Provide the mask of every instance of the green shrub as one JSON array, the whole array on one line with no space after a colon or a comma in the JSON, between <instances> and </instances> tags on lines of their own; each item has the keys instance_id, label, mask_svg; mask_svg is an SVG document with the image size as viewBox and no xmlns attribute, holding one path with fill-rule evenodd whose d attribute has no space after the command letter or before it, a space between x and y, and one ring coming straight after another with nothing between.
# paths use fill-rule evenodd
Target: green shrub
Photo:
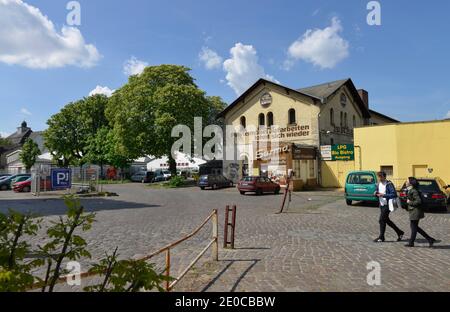
<instances>
[{"instance_id":1,"label":"green shrub","mask_svg":"<svg viewBox=\"0 0 450 312\"><path fill-rule=\"evenodd\" d=\"M167 185L170 187L175 188L181 187L185 184L185 180L184 178L179 176L175 176L169 181Z\"/></svg>"}]
</instances>

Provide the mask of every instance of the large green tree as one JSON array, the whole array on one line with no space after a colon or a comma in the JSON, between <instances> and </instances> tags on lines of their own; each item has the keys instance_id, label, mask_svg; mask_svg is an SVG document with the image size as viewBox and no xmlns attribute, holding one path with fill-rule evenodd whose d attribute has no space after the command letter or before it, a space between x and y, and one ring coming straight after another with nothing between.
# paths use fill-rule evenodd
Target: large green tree
<instances>
[{"instance_id":1,"label":"large green tree","mask_svg":"<svg viewBox=\"0 0 450 312\"><path fill-rule=\"evenodd\" d=\"M21 151L19 156L21 161L24 165L27 171L28 172L29 172L36 162L37 158L41 153L41 152L36 142L35 142L31 139L28 138L24 144Z\"/></svg>"},{"instance_id":2,"label":"large green tree","mask_svg":"<svg viewBox=\"0 0 450 312\"><path fill-rule=\"evenodd\" d=\"M119 153L133 159L146 155L152 155L157 157L168 156L171 171L176 173L176 162L171 156L171 150L173 143L178 139L170 137L173 127L181 124L189 127L193 132L194 126L194 117L202 117L204 121L209 121L212 109L216 104L216 100L210 99L197 86L189 73L190 69L184 66L168 65L147 67L141 75L132 76L127 84L115 92L108 105L107 114L113 128L114 136L117 138Z\"/></svg>"},{"instance_id":3,"label":"large green tree","mask_svg":"<svg viewBox=\"0 0 450 312\"><path fill-rule=\"evenodd\" d=\"M105 115L105 110L109 99L103 95L95 95L66 105L60 112L54 115L47 121L48 127L44 134L46 145L60 166L81 165L89 161L86 157L88 151L88 147L97 134L98 130L108 126L108 122Z\"/></svg>"}]
</instances>

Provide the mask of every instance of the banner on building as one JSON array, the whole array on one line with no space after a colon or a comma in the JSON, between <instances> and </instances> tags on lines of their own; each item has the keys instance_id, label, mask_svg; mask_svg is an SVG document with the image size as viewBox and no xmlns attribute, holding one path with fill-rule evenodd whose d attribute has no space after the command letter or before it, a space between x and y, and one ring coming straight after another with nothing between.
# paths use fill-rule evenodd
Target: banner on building
<instances>
[{"instance_id":1,"label":"banner on building","mask_svg":"<svg viewBox=\"0 0 450 312\"><path fill-rule=\"evenodd\" d=\"M353 161L355 158L354 144L339 144L339 145L335 145L321 146L321 152L322 160L327 161Z\"/></svg>"}]
</instances>

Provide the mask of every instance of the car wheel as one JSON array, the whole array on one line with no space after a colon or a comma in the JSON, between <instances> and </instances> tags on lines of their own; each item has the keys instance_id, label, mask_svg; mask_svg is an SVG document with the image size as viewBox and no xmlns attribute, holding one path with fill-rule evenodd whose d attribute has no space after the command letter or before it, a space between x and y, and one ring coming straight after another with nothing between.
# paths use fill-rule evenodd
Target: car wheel
<instances>
[{"instance_id":1,"label":"car wheel","mask_svg":"<svg viewBox=\"0 0 450 312\"><path fill-rule=\"evenodd\" d=\"M241 196L242 195L245 195L245 192L244 191L240 191Z\"/></svg>"},{"instance_id":2,"label":"car wheel","mask_svg":"<svg viewBox=\"0 0 450 312\"><path fill-rule=\"evenodd\" d=\"M258 196L263 194L263 191L261 189L257 189L256 194L257 196L258 194Z\"/></svg>"},{"instance_id":3,"label":"car wheel","mask_svg":"<svg viewBox=\"0 0 450 312\"><path fill-rule=\"evenodd\" d=\"M7 185L1 185L0 188L1 191L6 191L8 189Z\"/></svg>"},{"instance_id":4,"label":"car wheel","mask_svg":"<svg viewBox=\"0 0 450 312\"><path fill-rule=\"evenodd\" d=\"M280 189L279 188L275 190L275 195L281 194L280 193Z\"/></svg>"},{"instance_id":5,"label":"car wheel","mask_svg":"<svg viewBox=\"0 0 450 312\"><path fill-rule=\"evenodd\" d=\"M22 190L22 192L28 193L29 191L30 193L30 189L31 190L29 186L25 186Z\"/></svg>"},{"instance_id":6,"label":"car wheel","mask_svg":"<svg viewBox=\"0 0 450 312\"><path fill-rule=\"evenodd\" d=\"M346 200L347 205L350 206L352 205L352 200Z\"/></svg>"},{"instance_id":7,"label":"car wheel","mask_svg":"<svg viewBox=\"0 0 450 312\"><path fill-rule=\"evenodd\" d=\"M212 189L212 190L216 190L217 189L217 185L215 184L213 184Z\"/></svg>"},{"instance_id":8,"label":"car wheel","mask_svg":"<svg viewBox=\"0 0 450 312\"><path fill-rule=\"evenodd\" d=\"M201 187L201 190L205 190L205 187Z\"/></svg>"}]
</instances>

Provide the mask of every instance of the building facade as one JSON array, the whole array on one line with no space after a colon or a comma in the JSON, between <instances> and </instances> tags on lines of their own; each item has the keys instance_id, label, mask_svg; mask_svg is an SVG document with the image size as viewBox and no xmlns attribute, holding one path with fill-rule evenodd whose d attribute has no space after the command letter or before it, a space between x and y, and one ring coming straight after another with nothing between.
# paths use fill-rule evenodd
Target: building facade
<instances>
[{"instance_id":1,"label":"building facade","mask_svg":"<svg viewBox=\"0 0 450 312\"><path fill-rule=\"evenodd\" d=\"M301 189L305 186L313 187L320 184L320 145L353 144L354 128L370 124L371 116L368 105L368 93L363 90L358 91L350 79L346 79L296 90L262 79L261 78L218 116L224 118L225 124L238 130L234 138L225 138L226 146L232 145L236 148L232 155L225 153L224 174L235 181L249 175L261 175L270 177L283 184L289 175L293 176L294 189Z\"/></svg>"}]
</instances>

